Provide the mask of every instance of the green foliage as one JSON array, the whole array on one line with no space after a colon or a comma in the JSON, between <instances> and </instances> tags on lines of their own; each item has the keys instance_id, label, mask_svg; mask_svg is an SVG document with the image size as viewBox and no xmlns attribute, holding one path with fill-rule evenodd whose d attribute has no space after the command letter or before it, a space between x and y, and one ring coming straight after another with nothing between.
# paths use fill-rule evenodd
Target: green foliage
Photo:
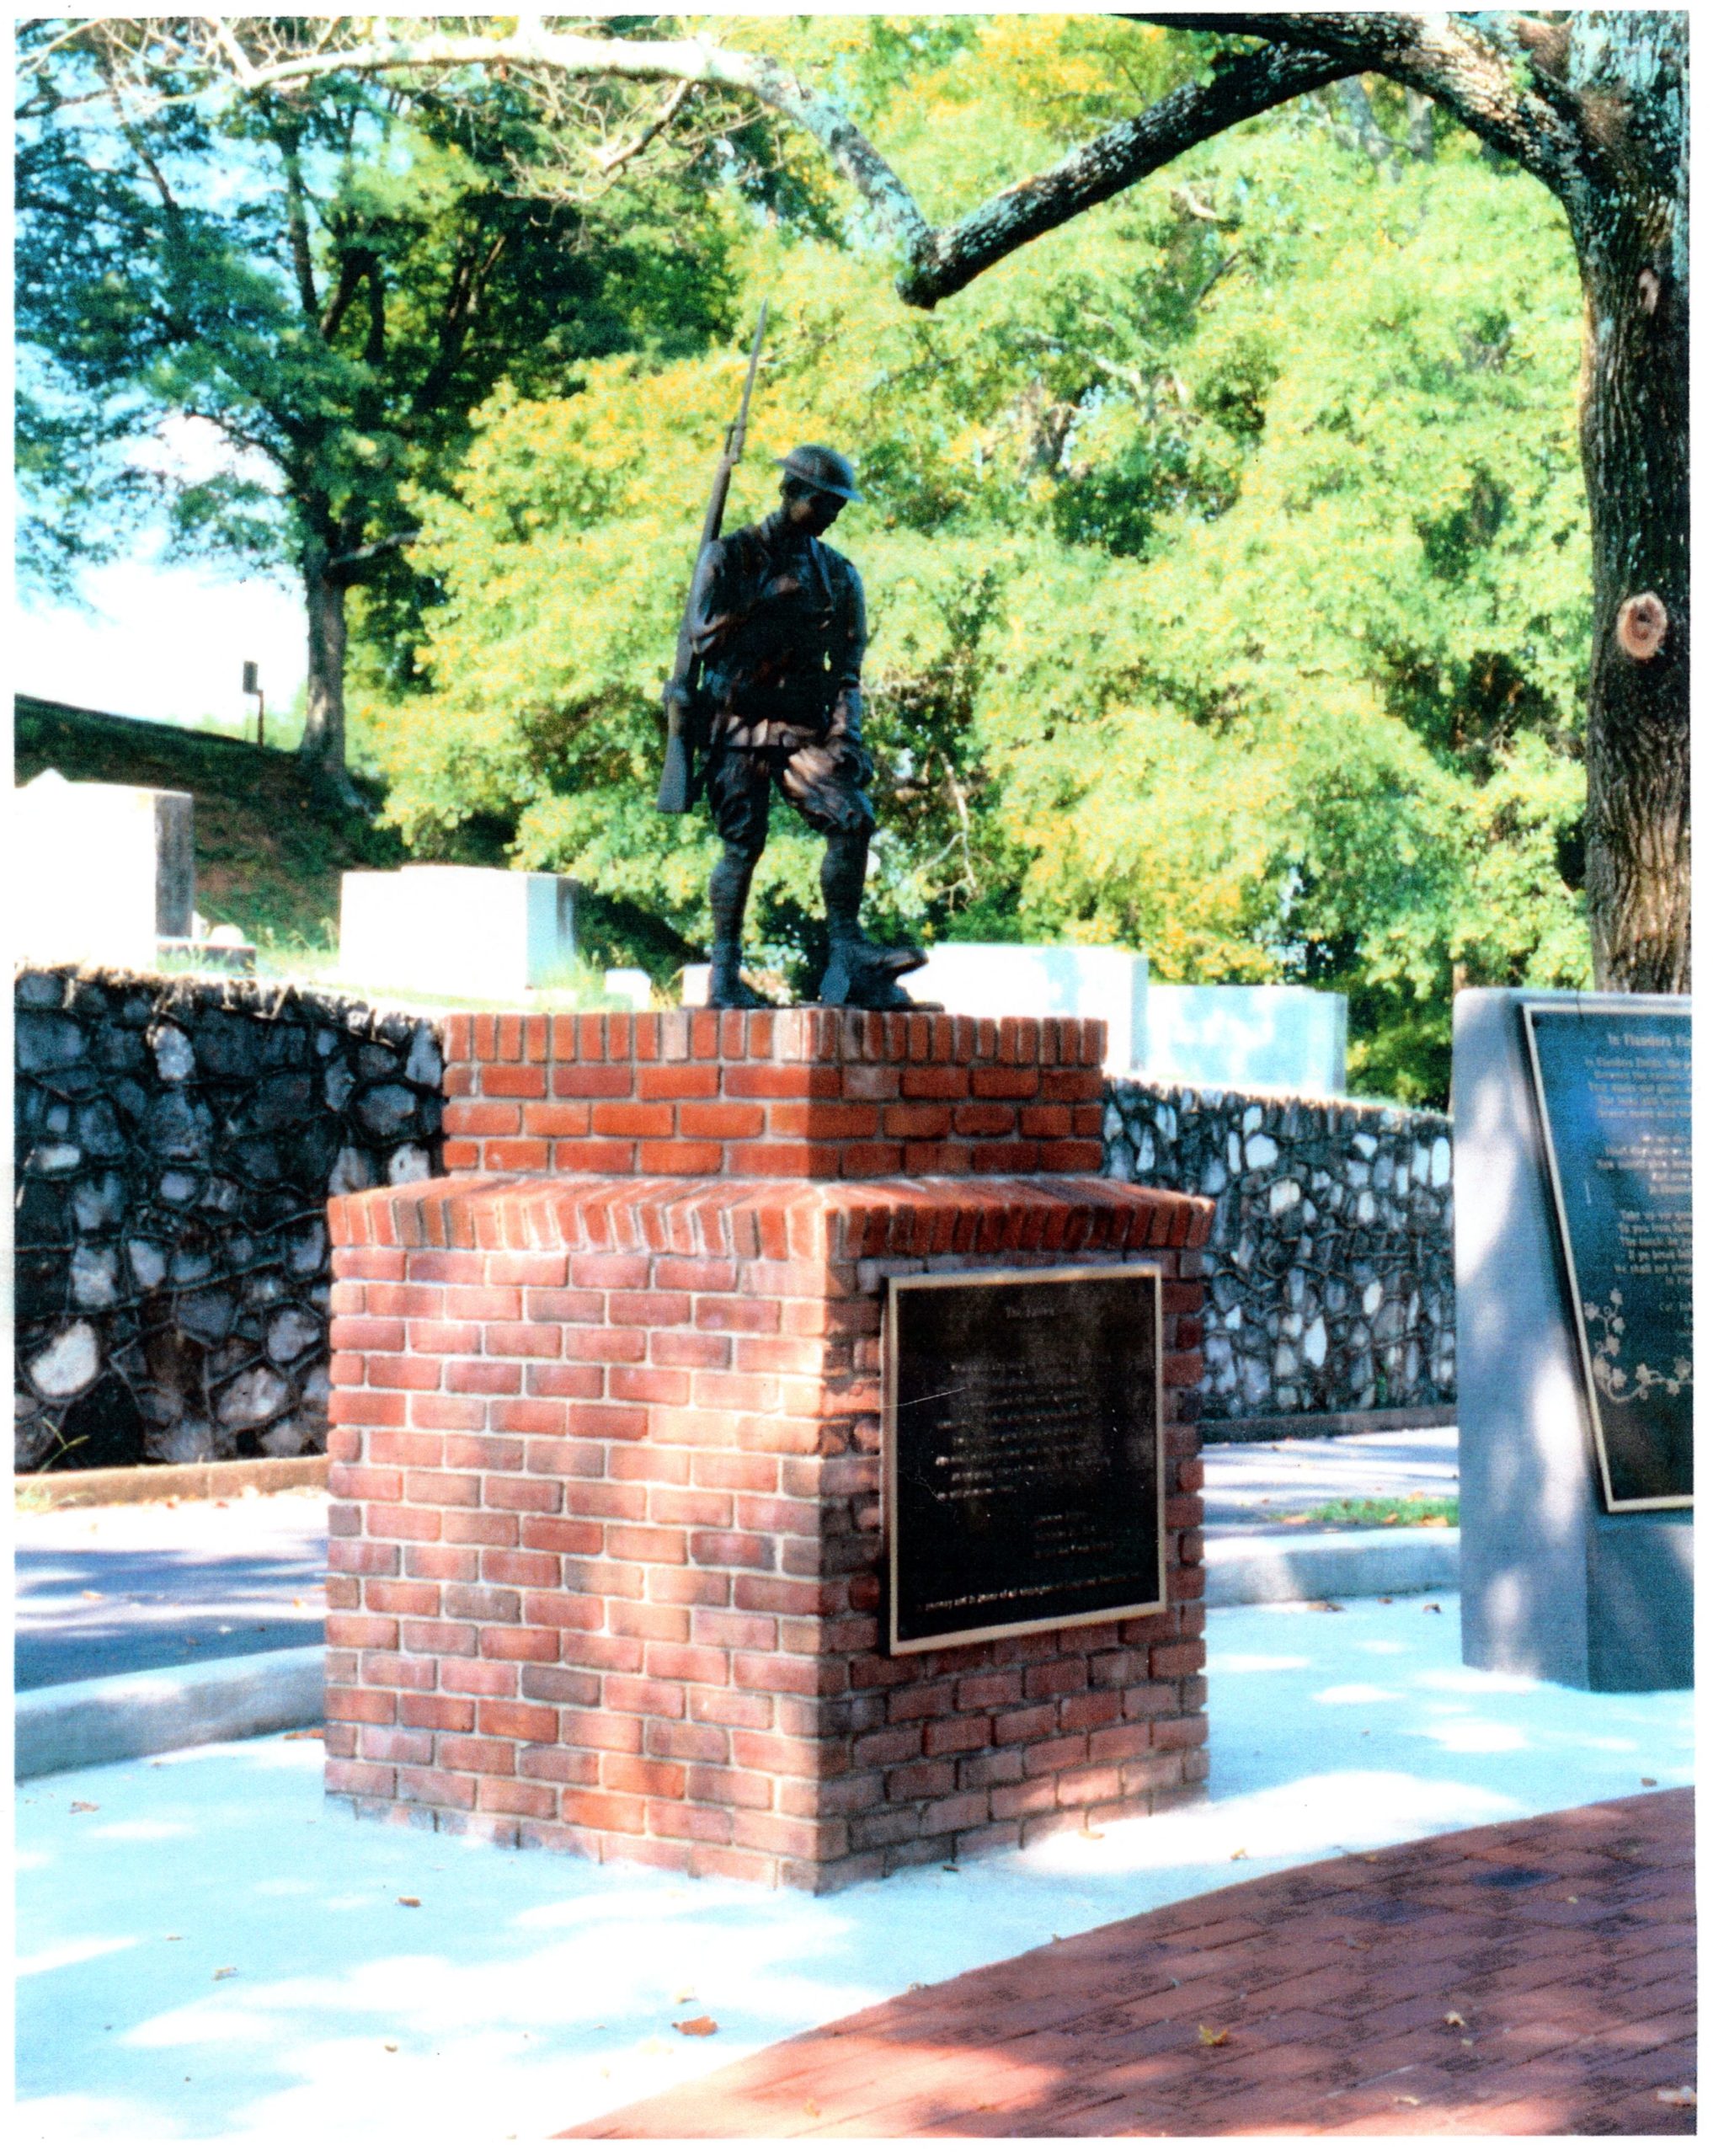
<instances>
[{"instance_id":1,"label":"green foliage","mask_svg":"<svg viewBox=\"0 0 1713 2156\"><path fill-rule=\"evenodd\" d=\"M1006 261L932 317L902 309L860 227L746 212L730 255L744 320L766 291L776 311L733 523L771 504L770 456L808 437L852 446L867 497L833 534L862 569L871 597L870 723L883 822L868 910L882 933L1121 940L1147 950L1161 979L1303 980L1351 995L1355 1084L1410 1100L1444 1099L1452 980L1583 982L1578 746L1588 546L1573 431L1578 301L1561 215L1532 182L1493 170L1460 135L1390 173L1347 148L1316 99L1237 131ZM371 687L357 715L400 826L417 847L449 845L477 814L512 823L519 863L563 868L699 942L712 843L700 819L657 817L658 707L709 473L741 379L737 344L689 355L616 355L592 361L569 398L498 391L483 408L454 489L411 499L444 601L427 621L419 695ZM835 76L932 212L965 206L1191 72L1189 40L1110 19L1025 17L921 25L815 17L762 40ZM788 965L815 914L816 846L781 811L757 887L762 956Z\"/></svg>"},{"instance_id":2,"label":"green foliage","mask_svg":"<svg viewBox=\"0 0 1713 2156\"><path fill-rule=\"evenodd\" d=\"M184 49L138 25L131 90L121 101L105 91L123 29L99 24L68 42L64 22L24 24L20 56L34 66L19 121L18 157L20 556L35 581L67 591L81 563L110 554L145 517L164 517L175 554L328 566L337 584L368 586L366 624L374 664L396 667L414 637L425 590L396 542L410 530L404 494L436 483L467 445L469 413L505 382L535 395L568 393L591 356L634 350L659 363L700 349L729 326L724 223L697 179L670 173L595 204L532 193L521 179L542 138L526 99L498 78L407 93L339 74L293 98L248 99L206 77ZM167 423L168 452L184 446L189 420L227 452L209 472L137 451ZM314 41L321 26L304 18L276 25L279 37Z\"/></svg>"}]
</instances>

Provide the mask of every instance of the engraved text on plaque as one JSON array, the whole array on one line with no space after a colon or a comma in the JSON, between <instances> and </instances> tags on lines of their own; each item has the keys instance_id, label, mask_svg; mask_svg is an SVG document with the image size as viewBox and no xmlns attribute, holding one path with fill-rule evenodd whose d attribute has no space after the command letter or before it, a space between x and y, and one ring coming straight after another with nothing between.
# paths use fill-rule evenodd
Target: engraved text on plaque
<instances>
[{"instance_id":1,"label":"engraved text on plaque","mask_svg":"<svg viewBox=\"0 0 1713 2156\"><path fill-rule=\"evenodd\" d=\"M889 1650L894 1653L1145 1613L1164 1606L1159 1274L1151 1268L1108 1266L910 1277L890 1281L886 1342L885 1456Z\"/></svg>"},{"instance_id":2,"label":"engraved text on plaque","mask_svg":"<svg viewBox=\"0 0 1713 2156\"><path fill-rule=\"evenodd\" d=\"M1682 1507L1692 1502L1693 1365L1691 1246L1690 1021L1687 1004L1625 995L1523 1006L1604 1502L1613 1512Z\"/></svg>"}]
</instances>

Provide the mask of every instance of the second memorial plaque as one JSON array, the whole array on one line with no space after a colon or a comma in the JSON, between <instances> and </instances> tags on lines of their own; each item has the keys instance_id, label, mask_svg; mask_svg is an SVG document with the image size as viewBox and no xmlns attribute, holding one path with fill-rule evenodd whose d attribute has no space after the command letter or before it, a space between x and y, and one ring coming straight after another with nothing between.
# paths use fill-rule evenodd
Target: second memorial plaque
<instances>
[{"instance_id":1,"label":"second memorial plaque","mask_svg":"<svg viewBox=\"0 0 1713 2156\"><path fill-rule=\"evenodd\" d=\"M897 1653L1150 1612L1164 1607L1160 1273L1139 1267L1081 1267L911 1277L889 1283L884 1435L889 1652Z\"/></svg>"}]
</instances>

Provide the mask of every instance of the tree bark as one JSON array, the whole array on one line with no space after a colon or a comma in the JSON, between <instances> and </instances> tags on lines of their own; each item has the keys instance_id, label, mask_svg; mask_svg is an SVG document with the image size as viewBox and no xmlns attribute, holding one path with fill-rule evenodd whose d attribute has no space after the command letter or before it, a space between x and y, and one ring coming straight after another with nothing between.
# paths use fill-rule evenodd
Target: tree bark
<instances>
[{"instance_id":1,"label":"tree bark","mask_svg":"<svg viewBox=\"0 0 1713 2156\"><path fill-rule=\"evenodd\" d=\"M299 755L304 767L318 777L346 791L344 684L347 630L345 582L330 568L327 550L318 544L306 549L302 564L307 621L307 671L306 723Z\"/></svg>"},{"instance_id":2,"label":"tree bark","mask_svg":"<svg viewBox=\"0 0 1713 2156\"><path fill-rule=\"evenodd\" d=\"M1658 238L1632 213L1578 237L1585 301L1581 440L1593 531L1594 626L1588 716L1588 895L1596 981L1603 989L1686 993L1690 985L1688 296ZM1664 608L1663 633L1637 634L1642 611L1633 604L1651 595Z\"/></svg>"}]
</instances>

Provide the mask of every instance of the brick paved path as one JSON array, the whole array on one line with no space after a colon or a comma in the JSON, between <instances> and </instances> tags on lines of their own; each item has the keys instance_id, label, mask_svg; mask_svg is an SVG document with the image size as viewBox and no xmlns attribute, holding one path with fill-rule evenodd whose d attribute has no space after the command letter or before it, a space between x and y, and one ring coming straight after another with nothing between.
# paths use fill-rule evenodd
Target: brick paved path
<instances>
[{"instance_id":1,"label":"brick paved path","mask_svg":"<svg viewBox=\"0 0 1713 2156\"><path fill-rule=\"evenodd\" d=\"M1683 2133L1694 2131L1695 2111L1662 2104L1654 2092L1694 2082L1693 1791L1672 1790L1453 1834L1277 1874L1119 1923L893 2000L770 2048L726 2069L575 2129L568 2137L729 2137L1278 2133Z\"/></svg>"}]
</instances>

